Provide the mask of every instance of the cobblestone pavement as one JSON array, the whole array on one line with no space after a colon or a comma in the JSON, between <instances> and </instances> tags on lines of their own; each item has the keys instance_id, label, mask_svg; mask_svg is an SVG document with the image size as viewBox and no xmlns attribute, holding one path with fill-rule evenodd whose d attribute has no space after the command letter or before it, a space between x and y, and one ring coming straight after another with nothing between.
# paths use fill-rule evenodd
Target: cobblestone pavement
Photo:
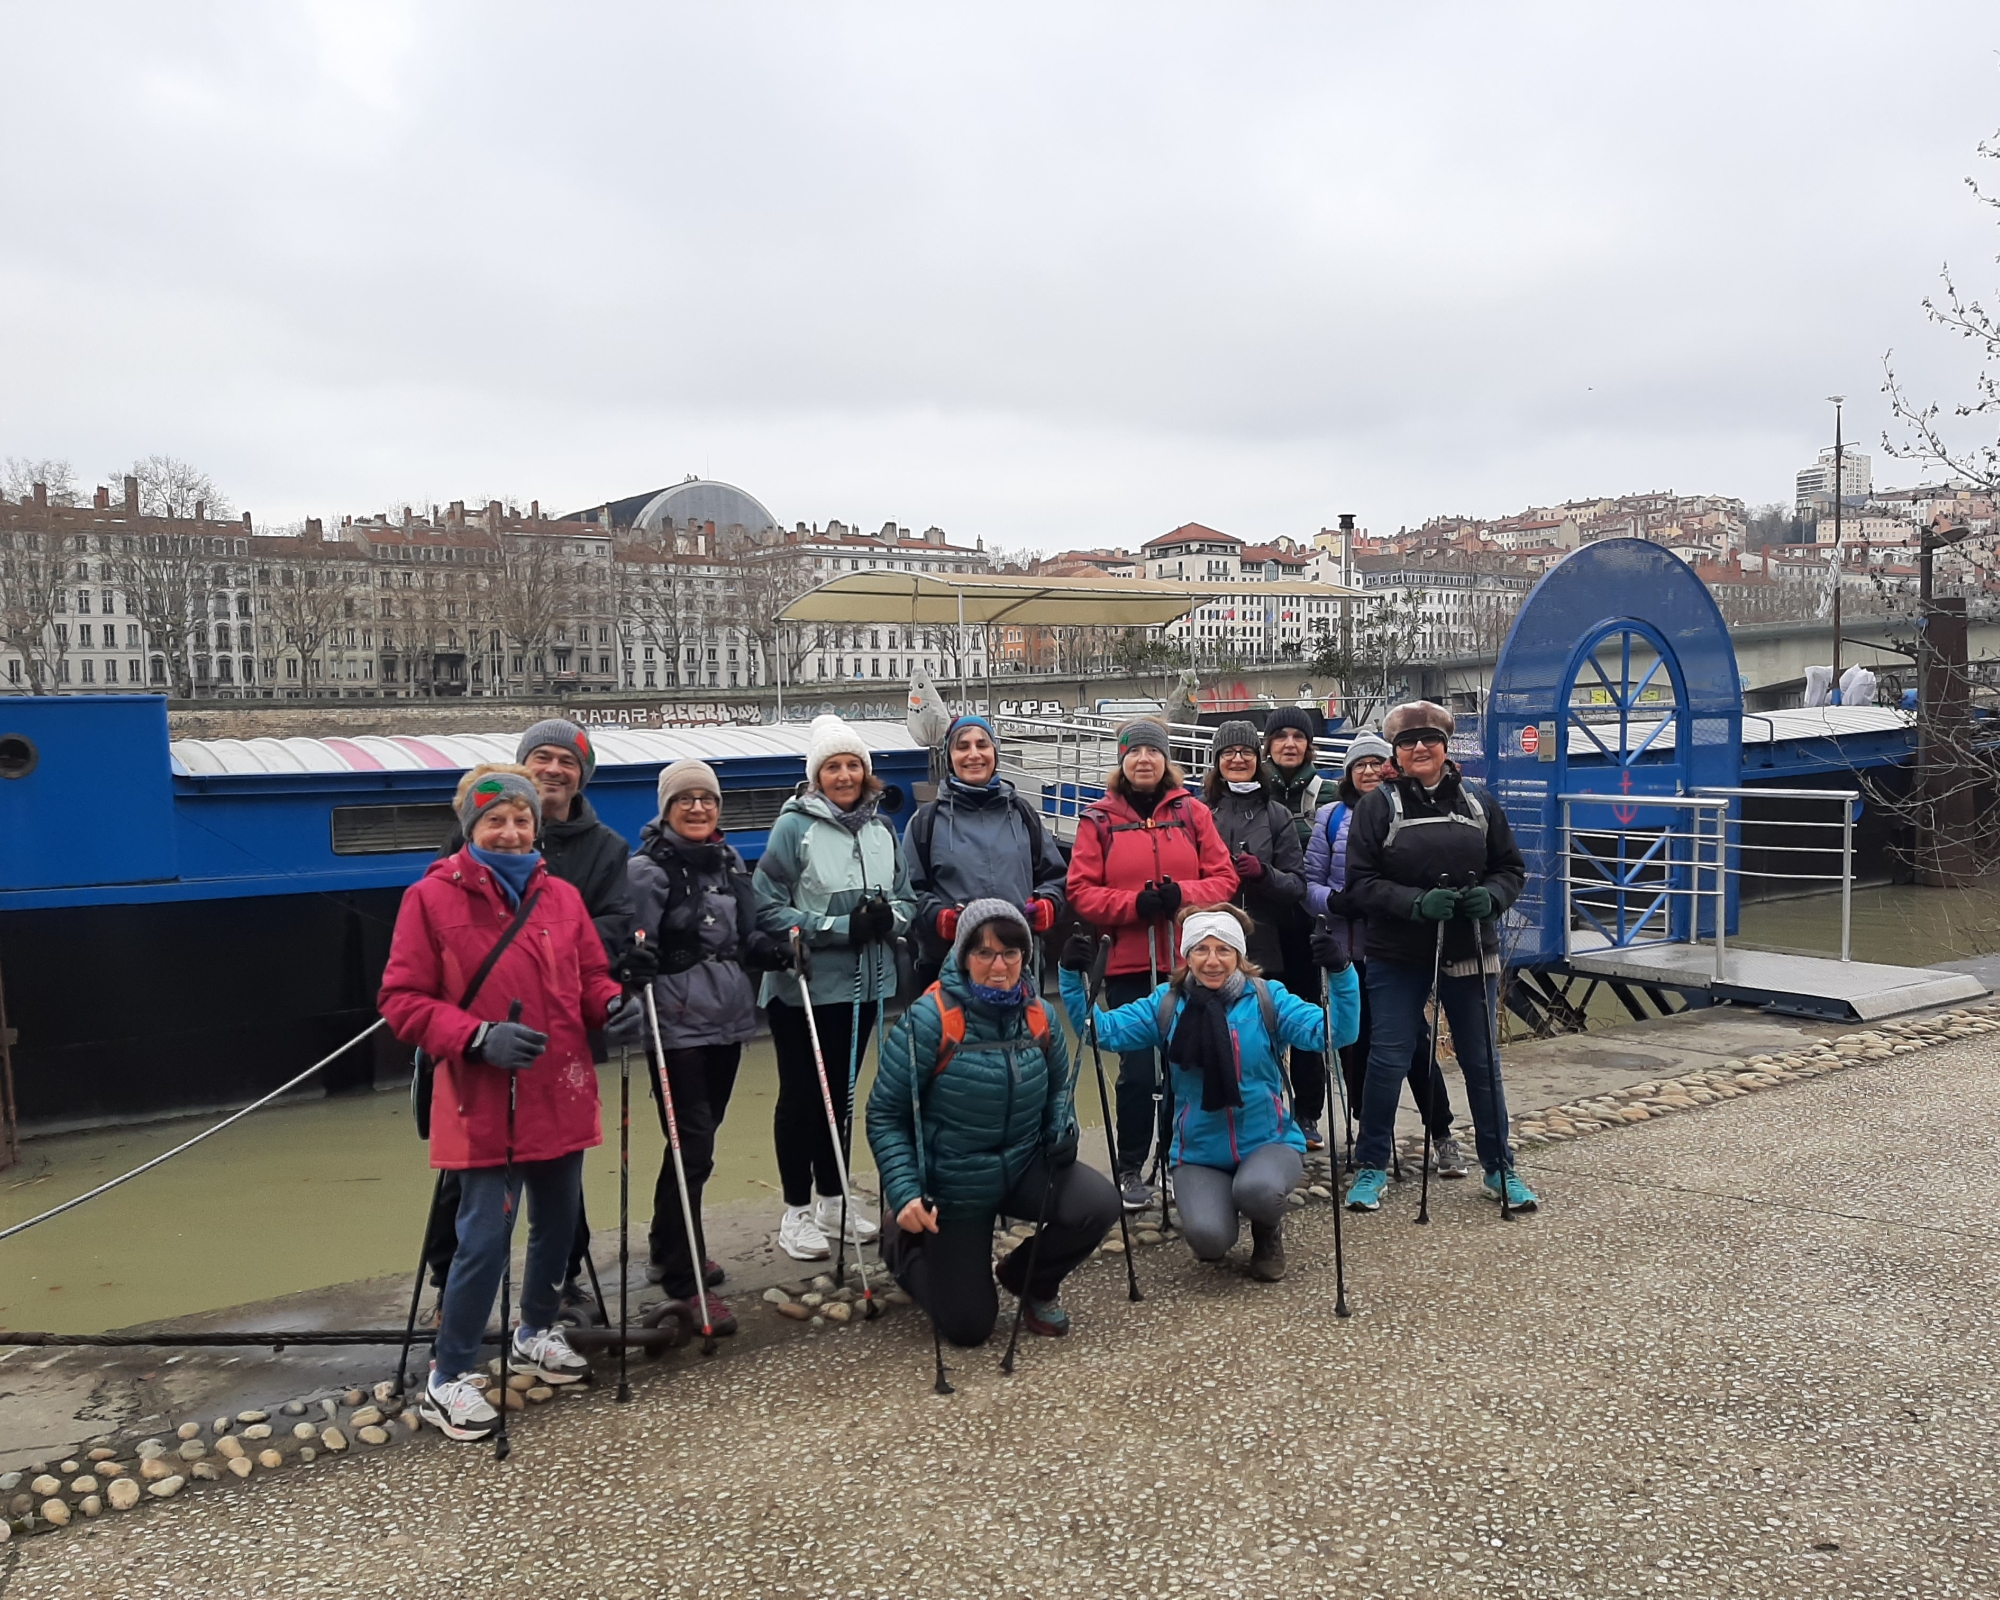
<instances>
[{"instance_id":1,"label":"cobblestone pavement","mask_svg":"<svg viewBox=\"0 0 2000 1600\"><path fill-rule=\"evenodd\" d=\"M1355 1317L1334 1319L1329 1208L1293 1214L1288 1282L1259 1286L1236 1263L1204 1269L1175 1242L1140 1253L1146 1301L1128 1305L1120 1262L1094 1260L1069 1296L1076 1329L1067 1342L1028 1342L1012 1380L997 1373L997 1348L953 1358L954 1397L932 1395L929 1328L914 1311L647 1376L630 1407L603 1391L526 1414L509 1463L428 1437L384 1453L349 1455L9 1545L0 1556L4 1600L111 1595L872 1596L1989 1596L2000 1592L2000 1447L1994 1440L2000 1096L1993 1041L1977 1037L1524 1153L1544 1211L1505 1225L1468 1182L1437 1185L1432 1227L1413 1227L1414 1184L1346 1227Z\"/></svg>"}]
</instances>

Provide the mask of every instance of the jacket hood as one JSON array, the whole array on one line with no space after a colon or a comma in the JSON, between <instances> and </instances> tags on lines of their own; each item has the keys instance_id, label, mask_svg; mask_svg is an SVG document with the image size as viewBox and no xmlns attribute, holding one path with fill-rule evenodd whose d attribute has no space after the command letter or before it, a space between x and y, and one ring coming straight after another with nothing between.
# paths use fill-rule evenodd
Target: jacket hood
<instances>
[{"instance_id":1,"label":"jacket hood","mask_svg":"<svg viewBox=\"0 0 2000 1600\"><path fill-rule=\"evenodd\" d=\"M544 836L552 835L565 837L583 833L599 826L599 820L586 795L579 792L572 803L573 815L566 820L545 822L543 828Z\"/></svg>"},{"instance_id":2,"label":"jacket hood","mask_svg":"<svg viewBox=\"0 0 2000 1600\"><path fill-rule=\"evenodd\" d=\"M792 795L782 806L780 814L791 812L803 814L813 819L838 822L844 814L822 794L814 789Z\"/></svg>"},{"instance_id":3,"label":"jacket hood","mask_svg":"<svg viewBox=\"0 0 2000 1600\"><path fill-rule=\"evenodd\" d=\"M461 844L455 852L439 857L429 864L422 877L450 880L458 876L469 893L472 886L491 880L490 872L470 855L470 845ZM535 871L529 875L527 889L531 890L548 878L548 866L545 858L538 862Z\"/></svg>"},{"instance_id":4,"label":"jacket hood","mask_svg":"<svg viewBox=\"0 0 2000 1600\"><path fill-rule=\"evenodd\" d=\"M1120 822L1135 822L1140 820L1138 812L1124 795L1108 790L1104 795L1084 809L1088 812L1097 812ZM1156 817L1193 797L1185 785L1177 785L1161 794L1152 815Z\"/></svg>"},{"instance_id":5,"label":"jacket hood","mask_svg":"<svg viewBox=\"0 0 2000 1600\"><path fill-rule=\"evenodd\" d=\"M971 1016L981 1019L995 1037L1011 1037L1015 1032L1026 1033L1025 1007L997 1007L989 1005L973 996L969 979L959 968L955 961L947 961L939 974L938 983L943 990Z\"/></svg>"},{"instance_id":6,"label":"jacket hood","mask_svg":"<svg viewBox=\"0 0 2000 1600\"><path fill-rule=\"evenodd\" d=\"M990 785L978 788L963 784L957 779L948 779L939 785L937 799L941 806L979 810L1010 804L1016 792L1015 784L1003 778L996 778Z\"/></svg>"},{"instance_id":7,"label":"jacket hood","mask_svg":"<svg viewBox=\"0 0 2000 1600\"><path fill-rule=\"evenodd\" d=\"M697 842L687 840L655 818L643 825L640 835L640 852L657 858L664 854L674 854L693 861L703 860L705 852L720 852L730 847L724 830L718 829L708 840Z\"/></svg>"}]
</instances>

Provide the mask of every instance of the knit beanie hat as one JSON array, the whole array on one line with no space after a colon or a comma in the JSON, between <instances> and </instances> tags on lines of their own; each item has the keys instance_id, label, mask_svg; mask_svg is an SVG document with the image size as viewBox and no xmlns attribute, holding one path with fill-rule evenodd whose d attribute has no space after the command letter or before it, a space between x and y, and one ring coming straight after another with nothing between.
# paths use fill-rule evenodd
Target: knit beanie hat
<instances>
[{"instance_id":1,"label":"knit beanie hat","mask_svg":"<svg viewBox=\"0 0 2000 1600\"><path fill-rule=\"evenodd\" d=\"M1246 720L1232 720L1220 724L1215 730L1211 745L1211 755L1218 758L1225 750L1236 747L1249 748L1254 754L1259 748L1259 736L1255 725Z\"/></svg>"},{"instance_id":2,"label":"knit beanie hat","mask_svg":"<svg viewBox=\"0 0 2000 1600\"><path fill-rule=\"evenodd\" d=\"M539 789L532 776L518 767L490 764L475 767L461 779L454 800L454 807L462 830L469 840L475 820L490 806L502 800L525 802L533 814L538 830L542 820L542 803Z\"/></svg>"},{"instance_id":3,"label":"knit beanie hat","mask_svg":"<svg viewBox=\"0 0 2000 1600\"><path fill-rule=\"evenodd\" d=\"M1156 749L1164 755L1170 755L1169 737L1166 727L1158 721L1150 718L1140 718L1127 723L1120 729L1118 739L1121 755L1130 749L1142 747Z\"/></svg>"},{"instance_id":4,"label":"knit beanie hat","mask_svg":"<svg viewBox=\"0 0 2000 1600\"><path fill-rule=\"evenodd\" d=\"M1386 740L1373 733L1364 733L1356 737L1345 753L1342 766L1343 776L1350 772L1355 763L1364 758L1373 757L1385 762L1391 762L1394 758L1393 750Z\"/></svg>"},{"instance_id":5,"label":"knit beanie hat","mask_svg":"<svg viewBox=\"0 0 2000 1600\"><path fill-rule=\"evenodd\" d=\"M593 746L583 730L566 719L552 718L538 722L528 729L517 746L516 763L525 763L531 752L539 748L550 747L568 751L575 755L582 768L582 786L587 786L594 773L596 758Z\"/></svg>"},{"instance_id":6,"label":"knit beanie hat","mask_svg":"<svg viewBox=\"0 0 2000 1600\"><path fill-rule=\"evenodd\" d=\"M819 769L825 761L838 754L852 754L861 760L865 773L872 776L872 763L867 746L842 718L832 713L824 713L815 717L810 725L806 769L808 785L817 789Z\"/></svg>"},{"instance_id":7,"label":"knit beanie hat","mask_svg":"<svg viewBox=\"0 0 2000 1600\"><path fill-rule=\"evenodd\" d=\"M958 732L967 727L975 726L984 729L997 748L999 742L998 736L991 722L984 716L969 713L955 717L947 729L942 742L943 749L949 753Z\"/></svg>"},{"instance_id":8,"label":"knit beanie hat","mask_svg":"<svg viewBox=\"0 0 2000 1600\"><path fill-rule=\"evenodd\" d=\"M665 816L674 797L685 792L700 791L714 795L720 801L721 793L719 781L712 767L699 759L684 758L664 768L659 775L656 788L660 815Z\"/></svg>"},{"instance_id":9,"label":"knit beanie hat","mask_svg":"<svg viewBox=\"0 0 2000 1600\"><path fill-rule=\"evenodd\" d=\"M1279 707L1268 715L1264 724L1263 735L1266 746L1275 734L1287 728L1303 734L1310 742L1316 735L1311 713L1300 706Z\"/></svg>"},{"instance_id":10,"label":"knit beanie hat","mask_svg":"<svg viewBox=\"0 0 2000 1600\"><path fill-rule=\"evenodd\" d=\"M1011 921L1029 935L1032 948L1032 929L1021 909L1009 901L997 898L979 898L969 902L960 913L950 961L962 970L965 955L977 941L978 929L986 923L994 921Z\"/></svg>"}]
</instances>

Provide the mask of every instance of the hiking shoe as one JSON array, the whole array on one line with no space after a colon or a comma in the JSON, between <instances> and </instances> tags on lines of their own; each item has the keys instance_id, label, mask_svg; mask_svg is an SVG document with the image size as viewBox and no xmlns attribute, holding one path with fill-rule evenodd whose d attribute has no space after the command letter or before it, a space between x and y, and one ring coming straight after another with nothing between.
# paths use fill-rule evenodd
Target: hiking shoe
<instances>
[{"instance_id":1,"label":"hiking shoe","mask_svg":"<svg viewBox=\"0 0 2000 1600\"><path fill-rule=\"evenodd\" d=\"M1459 1179L1468 1176L1469 1169L1460 1146L1449 1134L1435 1140L1433 1147L1433 1166L1438 1176L1448 1179Z\"/></svg>"},{"instance_id":2,"label":"hiking shoe","mask_svg":"<svg viewBox=\"0 0 2000 1600\"><path fill-rule=\"evenodd\" d=\"M738 1320L724 1298L712 1293L692 1296L683 1302L692 1320L693 1330L700 1332L704 1315L702 1303L705 1299L712 1332L718 1336L735 1335L739 1329Z\"/></svg>"},{"instance_id":3,"label":"hiking shoe","mask_svg":"<svg viewBox=\"0 0 2000 1600\"><path fill-rule=\"evenodd\" d=\"M1070 1328L1070 1320L1066 1312L1055 1299L1039 1300L1030 1297L1025 1302L1022 1313L1023 1326L1032 1334L1045 1337L1059 1338L1065 1336Z\"/></svg>"},{"instance_id":4,"label":"hiking shoe","mask_svg":"<svg viewBox=\"0 0 2000 1600\"><path fill-rule=\"evenodd\" d=\"M571 1279L563 1287L556 1319L559 1325L579 1327L608 1325L608 1319L595 1298L579 1279Z\"/></svg>"},{"instance_id":5,"label":"hiking shoe","mask_svg":"<svg viewBox=\"0 0 2000 1600\"><path fill-rule=\"evenodd\" d=\"M1348 1210L1373 1212L1378 1209L1389 1180L1388 1171L1378 1168L1360 1168L1346 1192L1345 1204Z\"/></svg>"},{"instance_id":6,"label":"hiking shoe","mask_svg":"<svg viewBox=\"0 0 2000 1600\"><path fill-rule=\"evenodd\" d=\"M1304 1136L1307 1152L1324 1150L1326 1143L1319 1121L1300 1119L1299 1125Z\"/></svg>"},{"instance_id":7,"label":"hiking shoe","mask_svg":"<svg viewBox=\"0 0 2000 1600\"><path fill-rule=\"evenodd\" d=\"M1154 1190L1145 1182L1141 1172L1133 1171L1120 1176L1120 1197L1123 1208L1128 1212L1143 1211L1155 1203Z\"/></svg>"},{"instance_id":8,"label":"hiking shoe","mask_svg":"<svg viewBox=\"0 0 2000 1600\"><path fill-rule=\"evenodd\" d=\"M485 1400L480 1375L468 1373L455 1380L442 1380L434 1370L429 1376L418 1408L420 1417L451 1439L462 1442L475 1442L489 1438L499 1425L498 1412Z\"/></svg>"},{"instance_id":9,"label":"hiking shoe","mask_svg":"<svg viewBox=\"0 0 2000 1600\"><path fill-rule=\"evenodd\" d=\"M428 1305L423 1308L418 1321L418 1327L422 1329L435 1330L441 1325L443 1294L441 1289Z\"/></svg>"},{"instance_id":10,"label":"hiking shoe","mask_svg":"<svg viewBox=\"0 0 2000 1600\"><path fill-rule=\"evenodd\" d=\"M863 1214L858 1197L847 1200L847 1233L850 1240L859 1243L873 1242L879 1235L879 1226ZM818 1199L815 1220L824 1237L838 1236L841 1230L843 1197L822 1195Z\"/></svg>"},{"instance_id":11,"label":"hiking shoe","mask_svg":"<svg viewBox=\"0 0 2000 1600\"><path fill-rule=\"evenodd\" d=\"M778 1235L779 1248L796 1260L825 1260L831 1255L831 1244L815 1219L811 1206L789 1207L784 1214Z\"/></svg>"},{"instance_id":12,"label":"hiking shoe","mask_svg":"<svg viewBox=\"0 0 2000 1600\"><path fill-rule=\"evenodd\" d=\"M531 1369L545 1384L558 1385L573 1383L588 1376L590 1369L586 1359L570 1347L560 1327L536 1333L524 1328L517 1328L513 1337L512 1352L515 1365L524 1369Z\"/></svg>"},{"instance_id":13,"label":"hiking shoe","mask_svg":"<svg viewBox=\"0 0 2000 1600\"><path fill-rule=\"evenodd\" d=\"M726 1272L722 1265L712 1259L704 1259L702 1278L705 1287L717 1287L726 1280Z\"/></svg>"},{"instance_id":14,"label":"hiking shoe","mask_svg":"<svg viewBox=\"0 0 2000 1600\"><path fill-rule=\"evenodd\" d=\"M1250 1272L1253 1277L1264 1282L1279 1282L1285 1277L1286 1265L1282 1233L1282 1221L1269 1224L1252 1222L1253 1247L1250 1262Z\"/></svg>"},{"instance_id":15,"label":"hiking shoe","mask_svg":"<svg viewBox=\"0 0 2000 1600\"><path fill-rule=\"evenodd\" d=\"M1513 1210L1533 1211L1538 1209L1538 1197L1510 1170L1505 1175L1505 1197L1508 1207ZM1497 1202L1502 1199L1502 1181L1500 1173L1489 1173L1484 1176L1483 1189L1487 1197Z\"/></svg>"}]
</instances>

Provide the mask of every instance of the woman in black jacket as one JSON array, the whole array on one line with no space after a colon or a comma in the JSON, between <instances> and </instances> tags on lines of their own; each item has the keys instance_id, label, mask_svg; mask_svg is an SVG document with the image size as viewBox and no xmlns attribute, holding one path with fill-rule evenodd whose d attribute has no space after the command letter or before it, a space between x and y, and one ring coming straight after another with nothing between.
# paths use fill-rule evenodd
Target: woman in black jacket
<instances>
[{"instance_id":1,"label":"woman in black jacket","mask_svg":"<svg viewBox=\"0 0 2000 1600\"><path fill-rule=\"evenodd\" d=\"M1240 882L1233 902L1251 914L1248 957L1268 979L1287 975L1280 930L1287 917L1303 903L1306 890L1303 850L1289 809L1272 794L1261 757L1259 733L1248 720L1222 723L1214 733L1203 793ZM1298 974L1299 982L1317 981L1316 973Z\"/></svg>"}]
</instances>

